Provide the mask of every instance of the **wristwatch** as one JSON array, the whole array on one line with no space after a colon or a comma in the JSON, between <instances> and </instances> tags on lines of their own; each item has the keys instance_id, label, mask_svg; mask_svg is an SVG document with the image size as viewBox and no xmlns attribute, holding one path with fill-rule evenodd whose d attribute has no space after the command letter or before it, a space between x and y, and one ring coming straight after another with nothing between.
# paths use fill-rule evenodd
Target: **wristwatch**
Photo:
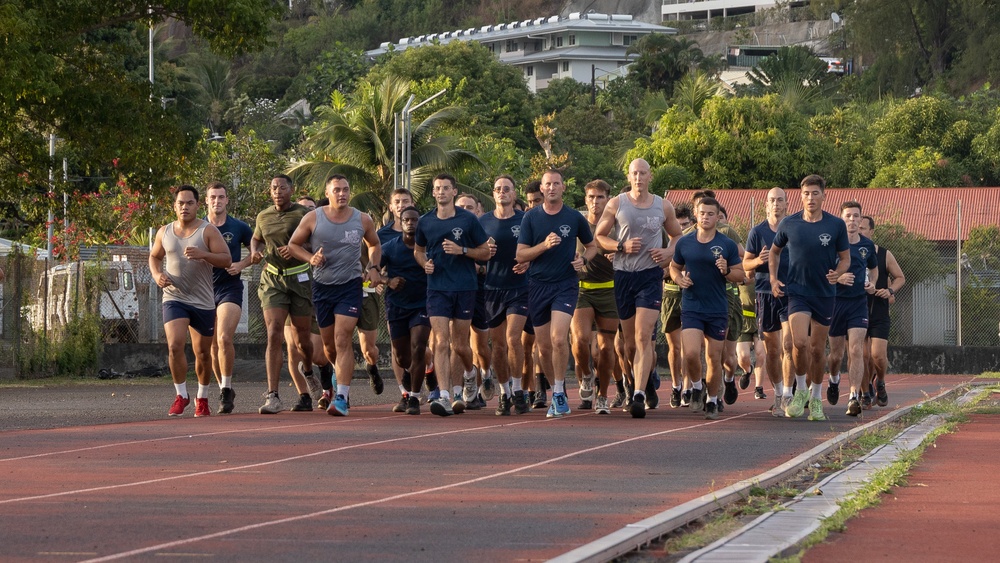
<instances>
[{"instance_id":1,"label":"wristwatch","mask_svg":"<svg viewBox=\"0 0 1000 563\"><path fill-rule=\"evenodd\" d=\"M617 247L618 252L624 252L624 241L619 241Z\"/></svg>"},{"instance_id":2,"label":"wristwatch","mask_svg":"<svg viewBox=\"0 0 1000 563\"><path fill-rule=\"evenodd\" d=\"M462 246L462 253L463 255L467 255L467 251L468 251L467 247Z\"/></svg>"}]
</instances>

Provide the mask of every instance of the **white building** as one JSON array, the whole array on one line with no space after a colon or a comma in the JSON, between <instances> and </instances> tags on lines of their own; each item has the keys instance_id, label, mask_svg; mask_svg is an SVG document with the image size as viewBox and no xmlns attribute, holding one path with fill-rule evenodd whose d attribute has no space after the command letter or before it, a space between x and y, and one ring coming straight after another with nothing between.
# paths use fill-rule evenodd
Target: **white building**
<instances>
[{"instance_id":1,"label":"white building","mask_svg":"<svg viewBox=\"0 0 1000 563\"><path fill-rule=\"evenodd\" d=\"M746 14L774 7L779 4L779 0L663 0L661 11L663 21L710 19L714 17L725 17ZM808 2L786 2L780 2L784 6L792 6L803 5Z\"/></svg>"},{"instance_id":2,"label":"white building","mask_svg":"<svg viewBox=\"0 0 1000 563\"><path fill-rule=\"evenodd\" d=\"M400 50L439 42L443 44L452 41L478 41L489 49L504 63L516 66L521 70L531 91L543 90L552 79L571 78L584 83L624 74L625 68L637 55L626 55L626 50L642 36L653 33L676 34L675 29L637 21L630 15L587 13L572 13L566 18L555 16L509 23L401 39L395 43L387 42L366 53L373 58L392 49Z\"/></svg>"}]
</instances>

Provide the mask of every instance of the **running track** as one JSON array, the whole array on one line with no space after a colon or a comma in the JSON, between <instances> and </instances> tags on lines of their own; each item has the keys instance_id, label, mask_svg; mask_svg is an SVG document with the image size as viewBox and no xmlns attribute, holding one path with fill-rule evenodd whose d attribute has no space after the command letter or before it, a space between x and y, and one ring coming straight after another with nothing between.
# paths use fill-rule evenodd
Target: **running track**
<instances>
[{"instance_id":1,"label":"running track","mask_svg":"<svg viewBox=\"0 0 1000 563\"><path fill-rule=\"evenodd\" d=\"M842 414L847 400L826 409L830 421L823 423L772 418L765 410L770 401L753 401L751 388L715 422L665 405L637 421L618 411L607 417L577 411L561 420L547 420L539 410L523 416L495 417L491 408L447 418L433 417L425 406L418 417L389 413L387 405L354 407L347 418L333 418L322 412L170 419L122 424L0 432L0 553L5 561L146 560L165 555L177 560L268 561L290 558L302 560L529 561L548 559L632 523L778 465L843 431L891 410L873 409L857 420ZM912 404L968 381L968 376L896 376L890 379L890 407Z\"/></svg>"}]
</instances>

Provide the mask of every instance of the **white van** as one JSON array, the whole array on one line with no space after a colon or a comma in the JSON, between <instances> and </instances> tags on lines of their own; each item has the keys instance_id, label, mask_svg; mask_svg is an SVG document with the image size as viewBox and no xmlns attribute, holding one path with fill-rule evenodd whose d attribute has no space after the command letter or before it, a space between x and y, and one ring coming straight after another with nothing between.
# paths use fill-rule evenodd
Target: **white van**
<instances>
[{"instance_id":1,"label":"white van","mask_svg":"<svg viewBox=\"0 0 1000 563\"><path fill-rule=\"evenodd\" d=\"M74 262L49 268L47 276L41 275L33 302L27 307L28 319L33 330L40 332L44 329L61 329L76 315L90 312L100 315L105 342L135 342L138 326L138 301L133 269L130 263L121 256L115 255L113 261L97 263L83 262L84 271L80 273L81 262ZM83 285L78 292L78 279ZM48 322L46 327L46 309Z\"/></svg>"}]
</instances>

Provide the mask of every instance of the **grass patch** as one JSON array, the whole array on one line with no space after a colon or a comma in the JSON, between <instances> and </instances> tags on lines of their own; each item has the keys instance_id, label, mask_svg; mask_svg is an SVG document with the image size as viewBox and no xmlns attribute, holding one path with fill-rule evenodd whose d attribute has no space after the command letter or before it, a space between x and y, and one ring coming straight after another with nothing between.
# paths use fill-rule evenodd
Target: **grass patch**
<instances>
[{"instance_id":1,"label":"grass patch","mask_svg":"<svg viewBox=\"0 0 1000 563\"><path fill-rule=\"evenodd\" d=\"M89 386L149 385L163 385L163 383L172 381L169 375L155 377L141 377L125 379L112 379L104 380L92 377L55 376L44 378L17 380L6 380L0 381L0 389L60 387ZM189 380L194 376L189 373Z\"/></svg>"}]
</instances>

